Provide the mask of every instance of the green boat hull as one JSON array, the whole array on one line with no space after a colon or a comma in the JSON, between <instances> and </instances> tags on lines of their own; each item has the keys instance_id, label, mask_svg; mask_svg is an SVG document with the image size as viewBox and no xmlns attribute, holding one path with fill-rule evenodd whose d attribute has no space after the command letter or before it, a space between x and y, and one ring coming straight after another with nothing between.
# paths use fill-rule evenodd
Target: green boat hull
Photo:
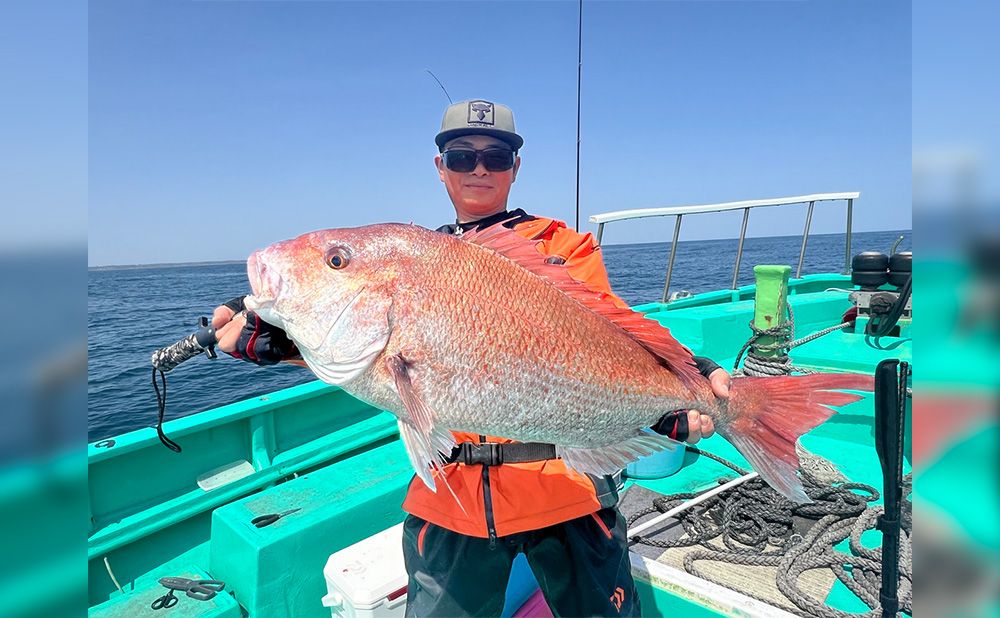
<instances>
[{"instance_id":1,"label":"green boat hull","mask_svg":"<svg viewBox=\"0 0 1000 618\"><path fill-rule=\"evenodd\" d=\"M323 569L327 556L402 521L401 502L413 474L391 415L366 405L333 386L313 382L169 422L164 430L185 448L179 455L162 447L152 427L89 445L90 520L88 601L94 616L131 615L149 610L150 595L163 594L155 579L191 572L227 581L226 593L218 595L218 608L182 600L172 613L182 608L191 615L330 616L320 600L326 592ZM661 322L696 353L730 366L749 334L747 325L753 315L753 285L738 289L705 293L669 303L635 307L649 318ZM874 447L873 403L870 396L850 406L802 439L806 448L833 461L850 479L881 487L881 473ZM909 323L904 323L890 350L873 348L860 333L837 331L792 350L794 364L815 369L872 373L879 360L889 357L910 361ZM644 570L641 558L632 556L645 615L747 615L755 612L710 587L695 587ZM798 336L834 325L851 305L845 292L833 289L850 287L849 278L838 275L818 275L792 280L789 291ZM636 482L662 493L699 490L715 485L720 476L733 474L715 462L689 454L681 471L664 479ZM865 607L838 581L826 601L830 606L853 612ZM699 446L745 467L747 462L724 440L715 436ZM264 529L249 524L254 516L291 508L302 510Z\"/></svg>"}]
</instances>

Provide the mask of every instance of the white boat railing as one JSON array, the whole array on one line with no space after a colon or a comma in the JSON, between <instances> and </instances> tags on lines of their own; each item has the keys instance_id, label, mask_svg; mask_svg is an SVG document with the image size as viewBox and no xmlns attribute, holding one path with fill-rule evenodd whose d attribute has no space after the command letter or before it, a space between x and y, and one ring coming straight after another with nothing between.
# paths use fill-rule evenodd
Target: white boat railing
<instances>
[{"instance_id":1,"label":"white boat railing","mask_svg":"<svg viewBox=\"0 0 1000 618\"><path fill-rule=\"evenodd\" d=\"M593 215L589 218L589 222L598 224L597 237L598 245L602 242L604 227L608 222L654 217L675 216L675 223L662 301L667 302L679 235L683 216L688 215L737 210L743 210L743 216L731 288L736 290L750 210L756 208L783 206L807 203L808 206L796 274L796 278L800 277L803 265L814 207L817 202L846 201L847 210L845 259L844 274L849 273L851 260L851 246L853 202L860 197L860 192L842 192L840 193L824 193L767 199L738 201L712 204L625 210Z\"/></svg>"}]
</instances>

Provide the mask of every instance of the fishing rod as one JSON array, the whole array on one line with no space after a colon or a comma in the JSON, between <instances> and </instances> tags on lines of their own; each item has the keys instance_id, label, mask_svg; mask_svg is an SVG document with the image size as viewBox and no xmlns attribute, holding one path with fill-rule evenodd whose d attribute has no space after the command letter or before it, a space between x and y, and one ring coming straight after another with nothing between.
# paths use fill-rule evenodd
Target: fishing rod
<instances>
[{"instance_id":1,"label":"fishing rod","mask_svg":"<svg viewBox=\"0 0 1000 618\"><path fill-rule=\"evenodd\" d=\"M582 20L583 0L579 0L578 21L578 69L577 92L577 131L576 154L576 201L575 230L579 231L580 227L580 159L581 137L581 92L582 70Z\"/></svg>"},{"instance_id":2,"label":"fishing rod","mask_svg":"<svg viewBox=\"0 0 1000 618\"><path fill-rule=\"evenodd\" d=\"M433 72L428 69L424 69L438 84L448 99L449 104L453 104L453 100L443 84L437 77Z\"/></svg>"},{"instance_id":3,"label":"fishing rod","mask_svg":"<svg viewBox=\"0 0 1000 618\"><path fill-rule=\"evenodd\" d=\"M152 384L157 397L158 411L158 422L156 428L159 439L168 448L175 452L181 452L181 447L175 442L165 435L162 428L165 411L167 391L165 374L186 361L203 353L211 360L216 359L215 345L217 344L216 329L210 325L209 319L203 316L199 320L200 329L169 346L154 351L151 356L152 370ZM159 374L160 384L156 383Z\"/></svg>"},{"instance_id":4,"label":"fishing rod","mask_svg":"<svg viewBox=\"0 0 1000 618\"><path fill-rule=\"evenodd\" d=\"M881 569L880 601L882 618L894 618L899 610L898 586L899 582L899 553L902 522L903 480L904 421L907 395L907 384L910 371L909 364L896 359L887 359L880 362L875 373L875 436L876 448L883 472L884 513L878 519L877 527L883 534Z\"/></svg>"}]
</instances>

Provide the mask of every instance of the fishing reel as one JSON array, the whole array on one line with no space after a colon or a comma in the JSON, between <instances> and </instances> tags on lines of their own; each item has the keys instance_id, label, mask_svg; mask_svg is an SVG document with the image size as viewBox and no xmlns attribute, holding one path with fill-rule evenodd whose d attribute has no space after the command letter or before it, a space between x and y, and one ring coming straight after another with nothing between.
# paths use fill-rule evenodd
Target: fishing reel
<instances>
[{"instance_id":1,"label":"fishing reel","mask_svg":"<svg viewBox=\"0 0 1000 618\"><path fill-rule=\"evenodd\" d=\"M880 252L869 251L856 254L852 260L852 283L860 288L852 292L849 297L857 309L858 318L867 318L866 333L877 337L898 333L897 325L900 319L912 320L912 300L911 296L912 276L912 251L894 253L890 257ZM896 289L881 289L887 284Z\"/></svg>"},{"instance_id":2,"label":"fishing reel","mask_svg":"<svg viewBox=\"0 0 1000 618\"><path fill-rule=\"evenodd\" d=\"M156 428L158 436L164 446L177 453L181 452L181 447L175 442L166 436L162 429L166 404L166 379L165 374L184 362L199 355L203 352L211 360L217 359L217 355L214 348L217 342L215 328L210 326L209 318L203 316L199 320L200 329L172 345L157 350L151 354L152 372L152 384L156 394L158 410L158 422ZM159 374L160 384L157 383L157 374Z\"/></svg>"},{"instance_id":3,"label":"fishing reel","mask_svg":"<svg viewBox=\"0 0 1000 618\"><path fill-rule=\"evenodd\" d=\"M215 329L209 325L209 318L202 316L199 320L200 330L167 347L154 351L151 356L151 361L154 368L164 372L169 371L186 361L204 352L209 359L217 359L214 348L217 342Z\"/></svg>"}]
</instances>

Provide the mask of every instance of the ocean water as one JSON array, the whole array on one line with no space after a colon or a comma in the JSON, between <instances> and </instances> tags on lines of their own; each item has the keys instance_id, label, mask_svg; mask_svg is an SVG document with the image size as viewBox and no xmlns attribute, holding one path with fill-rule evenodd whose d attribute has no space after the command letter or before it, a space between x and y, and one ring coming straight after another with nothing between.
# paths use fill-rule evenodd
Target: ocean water
<instances>
[{"instance_id":1,"label":"ocean water","mask_svg":"<svg viewBox=\"0 0 1000 618\"><path fill-rule=\"evenodd\" d=\"M155 424L158 417L149 356L154 350L169 345L197 330L198 316L210 316L213 309L226 300L249 291L243 262L97 268L88 271L88 433L90 442ZM260 367L220 354L219 359L195 358L168 373L167 419L178 418L315 379L307 369L291 366ZM613 289L632 305L659 300L662 294L670 243L605 246L603 252ZM737 244L736 239L679 242L671 290L687 290L694 293L730 287ZM746 239L739 284L751 283L753 264L797 264L801 237L771 237ZM803 273L842 272L844 264L844 234L810 236ZM876 250L887 252L897 236L905 236L899 250L911 249L911 231L854 233L851 251Z\"/></svg>"}]
</instances>

